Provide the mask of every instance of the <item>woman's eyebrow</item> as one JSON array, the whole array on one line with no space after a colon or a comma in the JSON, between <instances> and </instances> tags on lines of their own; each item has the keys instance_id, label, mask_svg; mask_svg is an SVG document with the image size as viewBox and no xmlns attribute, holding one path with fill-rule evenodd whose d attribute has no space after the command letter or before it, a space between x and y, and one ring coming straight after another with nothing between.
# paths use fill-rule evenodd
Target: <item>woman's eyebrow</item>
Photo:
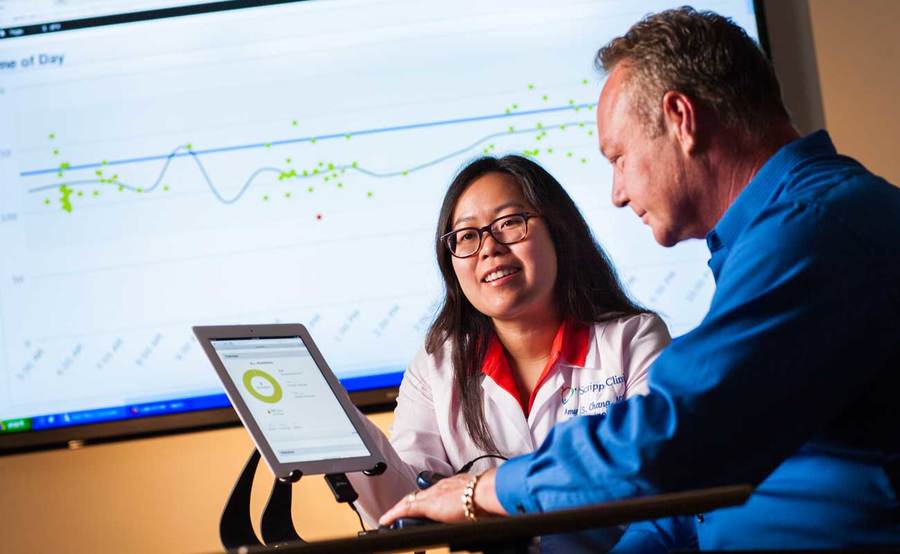
<instances>
[{"instance_id":1,"label":"woman's eyebrow","mask_svg":"<svg viewBox=\"0 0 900 554\"><path fill-rule=\"evenodd\" d=\"M515 208L524 209L526 206L522 203L518 201L513 201L502 204L498 206L494 209L494 215L504 210L511 208Z\"/></svg>"},{"instance_id":2,"label":"woman's eyebrow","mask_svg":"<svg viewBox=\"0 0 900 554\"><path fill-rule=\"evenodd\" d=\"M493 212L495 215L507 209L512 208L525 209L526 205L518 201L512 201L501 204L494 208ZM466 215L456 219L450 227L454 228L461 223L473 221L477 218L473 215Z\"/></svg>"}]
</instances>

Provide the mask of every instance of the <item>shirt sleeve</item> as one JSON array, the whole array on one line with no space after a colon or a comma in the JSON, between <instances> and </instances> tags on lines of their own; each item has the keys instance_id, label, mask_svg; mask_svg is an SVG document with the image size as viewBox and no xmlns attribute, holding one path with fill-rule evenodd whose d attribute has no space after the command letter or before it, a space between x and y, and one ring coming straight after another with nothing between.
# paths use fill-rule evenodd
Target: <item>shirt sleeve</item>
<instances>
[{"instance_id":1,"label":"shirt sleeve","mask_svg":"<svg viewBox=\"0 0 900 554\"><path fill-rule=\"evenodd\" d=\"M787 203L769 208L743 231L719 271L717 289L706 317L695 330L675 340L650 367L649 393L610 406L606 417L579 417L556 426L536 452L511 460L498 468L497 495L507 512L538 512L649 494L737 483L758 484L779 464L839 414L873 382L879 367L884 367L896 343L896 331L882 324L887 319L868 316L894 304L887 296L892 287L872 252L844 223L807 204Z\"/></svg>"},{"instance_id":2,"label":"shirt sleeve","mask_svg":"<svg viewBox=\"0 0 900 554\"><path fill-rule=\"evenodd\" d=\"M383 474L369 477L361 473L348 474L348 478L359 495L356 505L366 522L371 525L386 511L407 494L416 490L416 474L425 469L448 475L452 472L438 427L430 386L423 376L430 364L423 350L415 358L404 374L399 391L390 440L370 421L365 417L367 426L385 459L387 469Z\"/></svg>"}]
</instances>

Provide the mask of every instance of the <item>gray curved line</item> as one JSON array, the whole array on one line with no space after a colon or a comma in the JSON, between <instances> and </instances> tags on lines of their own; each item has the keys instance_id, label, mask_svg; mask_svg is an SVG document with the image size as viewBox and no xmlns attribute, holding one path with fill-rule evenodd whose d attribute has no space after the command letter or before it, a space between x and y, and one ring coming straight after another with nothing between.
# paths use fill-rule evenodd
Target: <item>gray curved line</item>
<instances>
[{"instance_id":1,"label":"gray curved line","mask_svg":"<svg viewBox=\"0 0 900 554\"><path fill-rule=\"evenodd\" d=\"M525 134L594 122L588 121L575 121L557 124L489 134L466 146L429 161L401 170L385 172L379 172L350 164L335 166L334 170L351 170L375 178L387 178L405 175L425 169L466 153L492 139L505 136ZM184 145L180 145L168 154L158 176L150 187L141 190L151 192L160 186L172 161L181 150L185 150L192 158L212 194L222 203L228 205L235 203L244 195L259 175L266 173L275 173L280 174L285 170L274 167L264 167L256 169L247 179L235 196L229 199L221 194L212 181L198 155ZM76 186L101 183L112 184L134 191L140 188L117 180L100 179L81 180L40 186L29 189L27 193L35 193L55 189L63 185ZM317 178L328 173L309 173L305 175L297 175L291 178L301 179Z\"/></svg>"}]
</instances>

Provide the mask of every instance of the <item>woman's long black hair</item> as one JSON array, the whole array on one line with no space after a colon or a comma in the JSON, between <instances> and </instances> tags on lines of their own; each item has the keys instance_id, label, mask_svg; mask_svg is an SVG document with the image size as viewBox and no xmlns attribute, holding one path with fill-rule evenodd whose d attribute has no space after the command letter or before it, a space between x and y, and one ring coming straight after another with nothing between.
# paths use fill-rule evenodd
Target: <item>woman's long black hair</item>
<instances>
[{"instance_id":1,"label":"woman's long black hair","mask_svg":"<svg viewBox=\"0 0 900 554\"><path fill-rule=\"evenodd\" d=\"M556 179L535 162L517 155L509 155L501 158L485 157L475 160L460 171L446 192L439 215L436 233L436 254L445 285L445 299L426 336L426 351L431 354L439 350L448 340L452 345L452 364L455 386L462 400L464 419L468 432L478 446L487 452L497 452L497 447L488 430L483 407L480 367L489 341L494 332L490 318L476 310L464 295L453 269L450 253L439 237L451 230L451 220L457 201L470 184L488 173L502 173L510 176L521 188L524 198L542 217L555 247L557 259L557 277L554 290L554 301L561 319L587 324L648 311L632 301L624 291L607 256L594 238L587 223L573 201Z\"/></svg>"}]
</instances>

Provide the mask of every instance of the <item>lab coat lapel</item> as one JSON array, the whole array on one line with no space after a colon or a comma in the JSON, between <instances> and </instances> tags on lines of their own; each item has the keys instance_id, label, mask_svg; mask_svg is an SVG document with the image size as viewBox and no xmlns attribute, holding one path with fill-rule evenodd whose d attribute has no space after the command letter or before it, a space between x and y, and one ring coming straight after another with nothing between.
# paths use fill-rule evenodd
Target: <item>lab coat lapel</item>
<instances>
[{"instance_id":1,"label":"lab coat lapel","mask_svg":"<svg viewBox=\"0 0 900 554\"><path fill-rule=\"evenodd\" d=\"M490 427L503 430L503 442L511 446L518 444L528 445L528 451L535 447L528 424L518 401L491 378L486 376L482 381L483 394L486 401L486 415ZM491 425L490 421L503 418L505 425ZM518 447L513 450L519 451Z\"/></svg>"},{"instance_id":2,"label":"lab coat lapel","mask_svg":"<svg viewBox=\"0 0 900 554\"><path fill-rule=\"evenodd\" d=\"M528 417L528 422L530 430L534 433L541 420L545 417L545 412L549 409L554 409L557 405L557 398L563 385L571 380L569 378L572 371L572 367L567 365L558 364L551 370L554 372L551 376L547 378L538 391Z\"/></svg>"}]
</instances>

